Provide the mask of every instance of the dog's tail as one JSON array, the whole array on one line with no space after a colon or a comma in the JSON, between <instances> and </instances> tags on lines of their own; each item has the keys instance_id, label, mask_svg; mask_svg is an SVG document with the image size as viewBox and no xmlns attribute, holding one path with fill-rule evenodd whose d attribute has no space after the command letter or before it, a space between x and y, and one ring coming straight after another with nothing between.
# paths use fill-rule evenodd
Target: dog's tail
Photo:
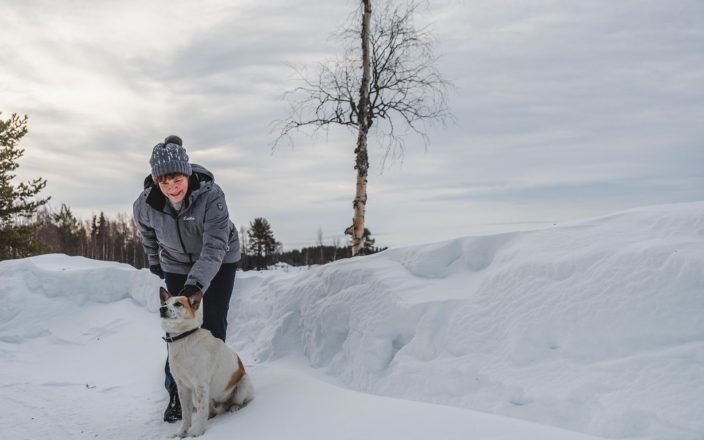
<instances>
[{"instance_id":1,"label":"dog's tail","mask_svg":"<svg viewBox=\"0 0 704 440\"><path fill-rule=\"evenodd\" d=\"M240 380L229 394L225 401L221 402L211 402L209 414L209 418L211 418L229 411L236 411L247 405L250 401L254 399L254 388L248 374L245 373Z\"/></svg>"},{"instance_id":2,"label":"dog's tail","mask_svg":"<svg viewBox=\"0 0 704 440\"><path fill-rule=\"evenodd\" d=\"M253 385L248 374L245 373L244 375L238 383L232 395L232 399L231 400L233 409L237 408L238 409L244 406L252 400L253 400L255 396L254 389Z\"/></svg>"}]
</instances>

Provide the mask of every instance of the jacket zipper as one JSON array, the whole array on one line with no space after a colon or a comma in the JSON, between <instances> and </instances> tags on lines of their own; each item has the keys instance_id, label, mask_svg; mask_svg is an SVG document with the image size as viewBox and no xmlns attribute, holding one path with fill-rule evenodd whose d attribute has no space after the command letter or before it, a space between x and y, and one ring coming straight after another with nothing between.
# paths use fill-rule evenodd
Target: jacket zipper
<instances>
[{"instance_id":1,"label":"jacket zipper","mask_svg":"<svg viewBox=\"0 0 704 440\"><path fill-rule=\"evenodd\" d=\"M187 252L183 241L180 229L180 225L179 221L178 216L172 216L174 215L171 216L175 219L177 230L177 232L181 246L182 246L183 252L184 254L188 255L189 261L190 264L194 264L190 253Z\"/></svg>"}]
</instances>

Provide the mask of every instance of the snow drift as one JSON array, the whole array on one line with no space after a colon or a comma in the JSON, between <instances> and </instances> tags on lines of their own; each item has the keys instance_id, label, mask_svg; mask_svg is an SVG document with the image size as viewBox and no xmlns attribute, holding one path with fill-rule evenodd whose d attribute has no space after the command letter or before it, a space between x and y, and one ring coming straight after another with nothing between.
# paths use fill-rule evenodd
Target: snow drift
<instances>
[{"instance_id":1,"label":"snow drift","mask_svg":"<svg viewBox=\"0 0 704 440\"><path fill-rule=\"evenodd\" d=\"M362 392L467 408L606 437L663 440L699 440L704 438L704 262L704 202L643 208L602 218L538 230L462 238L446 242L391 250L372 256L342 261L302 272L239 272L231 307L228 343L253 364L253 378L267 404L254 405L246 417L215 420L207 435L228 439L229 423L238 423L238 434L248 422L272 420L269 409L282 402L299 402L300 388L286 401L291 384L267 373L277 365L302 364L314 367L313 376L324 375L333 383ZM157 424L165 395L161 387L164 350L154 313L160 281L145 270L138 271L128 266L57 255L1 262L0 354L3 426L12 425L12 438L68 438L95 433L112 438L154 438L165 434L167 428ZM527 434L530 426L505 423L514 435L473 431L482 438L516 438L515 433L525 431L527 438L578 438L562 433ZM463 439L460 419L471 419L474 427L487 421L468 414L443 415ZM414 409L416 417L398 416L393 423L417 423L423 413L439 414L428 407ZM301 380L319 409L327 403L312 382ZM270 429L285 425L287 415L279 414L281 424L262 423ZM297 420L310 414L297 408L290 411ZM35 413L51 418L52 424L37 423ZM360 411L359 396L354 401L345 411ZM105 408L86 397L104 396ZM309 430L292 438L315 438ZM79 418L74 405L84 400ZM254 435L263 429L261 423L251 428ZM132 420L124 427L115 421Z\"/></svg>"},{"instance_id":2,"label":"snow drift","mask_svg":"<svg viewBox=\"0 0 704 440\"><path fill-rule=\"evenodd\" d=\"M540 230L463 238L441 243L391 250L377 255L330 264L293 277L251 276L239 281L231 316L231 343L241 350L252 349L259 360L269 360L288 355L301 355L346 386L359 391L471 408L608 437L642 437L665 440L704 439L704 203L652 207Z\"/></svg>"}]
</instances>

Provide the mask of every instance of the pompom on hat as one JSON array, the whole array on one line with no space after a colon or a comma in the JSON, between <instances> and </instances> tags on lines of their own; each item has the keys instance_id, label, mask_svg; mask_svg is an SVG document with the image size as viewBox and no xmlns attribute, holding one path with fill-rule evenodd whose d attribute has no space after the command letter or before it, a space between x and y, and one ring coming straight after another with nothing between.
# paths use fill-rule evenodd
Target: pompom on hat
<instances>
[{"instance_id":1,"label":"pompom on hat","mask_svg":"<svg viewBox=\"0 0 704 440\"><path fill-rule=\"evenodd\" d=\"M149 162L151 167L151 176L155 178L169 174L176 173L183 174L189 176L193 173L186 150L182 146L183 143L181 138L174 135L166 137L164 143L157 144L154 148Z\"/></svg>"}]
</instances>

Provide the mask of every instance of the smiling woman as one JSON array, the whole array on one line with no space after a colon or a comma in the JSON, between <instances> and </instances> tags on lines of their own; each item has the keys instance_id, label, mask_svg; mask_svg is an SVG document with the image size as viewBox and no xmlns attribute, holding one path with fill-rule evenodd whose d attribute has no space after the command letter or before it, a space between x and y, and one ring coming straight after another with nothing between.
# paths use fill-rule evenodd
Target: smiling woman
<instances>
[{"instance_id":1,"label":"smiling woman","mask_svg":"<svg viewBox=\"0 0 704 440\"><path fill-rule=\"evenodd\" d=\"M169 174L167 175L158 177L156 180L162 193L167 197L172 204L181 203L185 197L188 186L187 176L182 174Z\"/></svg>"},{"instance_id":2,"label":"smiling woman","mask_svg":"<svg viewBox=\"0 0 704 440\"><path fill-rule=\"evenodd\" d=\"M237 263L240 259L240 248L237 230L230 220L223 191L214 182L214 175L202 166L190 163L181 139L172 135L154 147L150 159L151 173L145 180L144 190L134 203L134 219L142 237L144 249L148 257L151 272L165 280L169 292L185 297L197 297L204 294L206 298L203 309L203 328L209 330L217 338L225 340L227 325L227 315L234 284ZM165 385L170 395L170 402L164 414L164 421L173 422L181 418L181 409L176 385L167 362L165 369L166 378Z\"/></svg>"}]
</instances>

